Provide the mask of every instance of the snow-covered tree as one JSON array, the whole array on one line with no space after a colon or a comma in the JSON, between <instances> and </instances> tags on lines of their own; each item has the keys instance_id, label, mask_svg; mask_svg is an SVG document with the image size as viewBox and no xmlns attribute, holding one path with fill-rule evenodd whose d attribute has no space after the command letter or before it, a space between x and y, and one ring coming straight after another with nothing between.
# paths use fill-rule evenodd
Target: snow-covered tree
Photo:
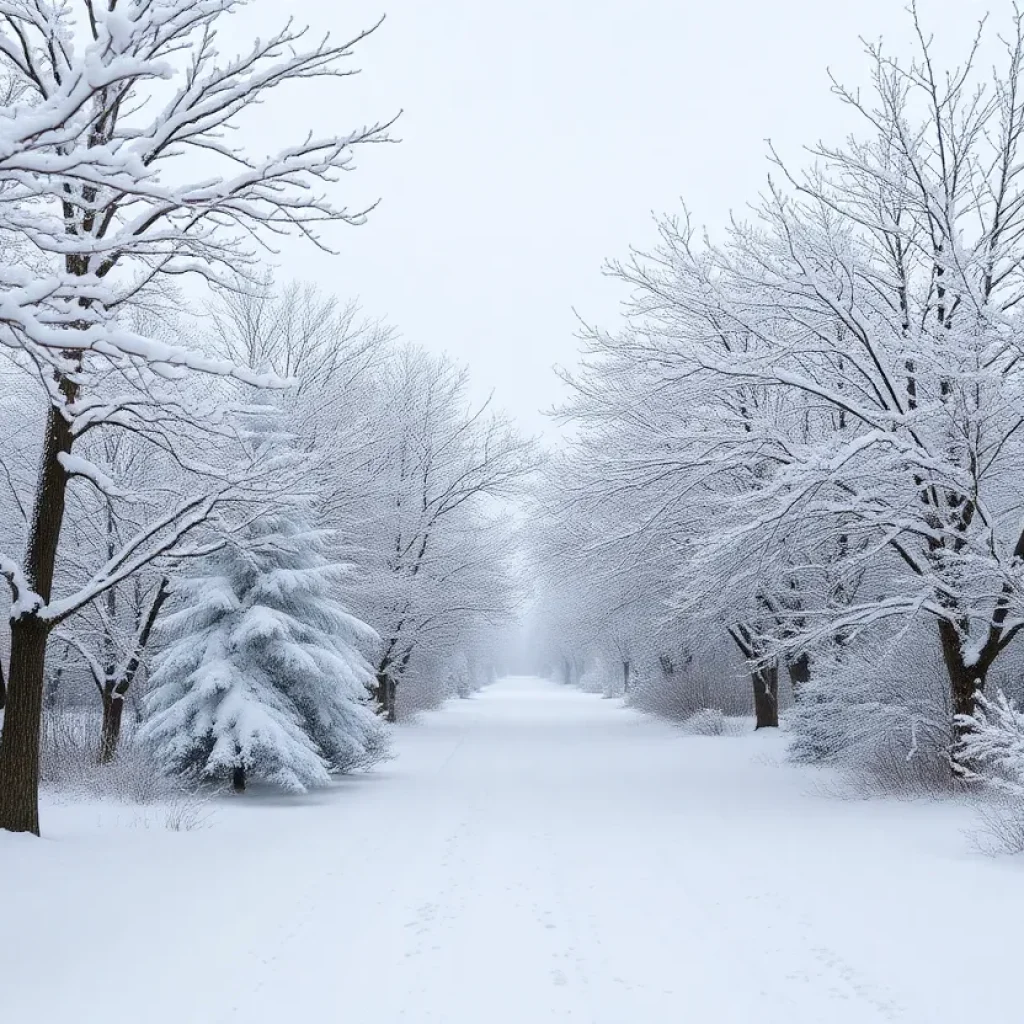
<instances>
[{"instance_id":1,"label":"snow-covered tree","mask_svg":"<svg viewBox=\"0 0 1024 1024\"><path fill-rule=\"evenodd\" d=\"M172 597L178 607L167 616L161 628L171 641L155 663L148 706L150 716L141 728L140 739L153 744L164 771L207 779L230 777L236 790L244 789L248 778L261 779L294 791L328 783L331 771L343 771L367 762L383 750L382 727L370 707L373 673L362 652L371 649L377 636L338 602L337 591L349 582L349 570L324 556L330 539L311 525L309 501L293 496L284 506L233 531L185 577L172 583Z\"/></svg>"},{"instance_id":2,"label":"snow-covered tree","mask_svg":"<svg viewBox=\"0 0 1024 1024\"><path fill-rule=\"evenodd\" d=\"M630 290L623 331L590 335L569 412L577 429L575 472L584 501L611 508L615 527L599 560L673 579L672 611L681 631L720 622L743 651L768 719L783 663L799 690L815 664L839 666L845 646L872 636L924 636L916 622L928 621L946 673L949 721L972 716L976 694L1024 626L1024 536L1021 531L1024 381L1020 305L1024 289L1024 179L1022 175L1024 36L1020 11L1013 14L1002 66L992 81L982 75L975 45L963 65L944 73L914 12L918 51L908 62L870 46L871 95L835 86L836 93L860 119L864 130L839 146L818 145L814 167L800 174L774 156L775 175L749 221L734 220L719 243L692 230L686 218L663 218L659 247L609 268Z\"/></svg>"},{"instance_id":3,"label":"snow-covered tree","mask_svg":"<svg viewBox=\"0 0 1024 1024\"><path fill-rule=\"evenodd\" d=\"M239 120L247 110L284 84L313 79L322 87L352 72L345 63L365 32L345 43L305 42L305 32L293 23L231 57L219 49L243 0L52 0L0 0L0 68L14 83L0 117L0 235L19 261L0 263L0 341L36 380L46 407L34 497L26 505L26 553L0 555L0 570L12 589L11 652L6 714L0 749L0 829L38 832L38 736L47 639L54 626L180 543L240 481L223 467L196 461L191 467L210 485L169 506L161 500L144 528L96 569L85 586L63 592L56 569L70 482L113 495L117 483L74 450L86 433L128 428L163 445L168 418L191 421L195 430L223 427L222 404L194 400L172 382L191 370L265 385L269 380L128 328L126 311L166 297L166 282L189 274L211 283L230 283L232 273L252 266L253 235L294 232L316 242L322 224L362 222L363 214L333 202L330 185L351 166L355 147L387 138L381 125L325 136L299 129L296 140L268 156L252 155L236 142Z\"/></svg>"},{"instance_id":4,"label":"snow-covered tree","mask_svg":"<svg viewBox=\"0 0 1024 1024\"><path fill-rule=\"evenodd\" d=\"M666 244L653 261L637 261L622 274L644 292L643 306L685 345L691 395L732 385L756 386L788 398L793 411L807 407L811 429L802 436L781 432L772 420L757 424L750 439L714 455L735 464L738 452L771 452L771 471L715 535L716 546L748 566L775 562L780 537L815 556L801 575L823 578L827 567L846 578L869 568L877 587L842 605L820 601L789 615L788 644L824 641L838 630L870 629L884 618L927 615L935 624L949 681L951 707L958 716L973 713L974 694L1022 626L1020 490L1022 370L1019 316L1024 249L1021 245L1022 34L1019 16L1009 39L1006 69L992 89L978 83L970 62L941 77L923 32L917 59L905 65L872 49L875 103L839 90L867 125L867 136L839 148L821 147L816 168L770 188L754 224L735 224L723 246L694 246L685 232L666 226Z\"/></svg>"},{"instance_id":5,"label":"snow-covered tree","mask_svg":"<svg viewBox=\"0 0 1024 1024\"><path fill-rule=\"evenodd\" d=\"M468 373L448 360L405 345L394 350L373 377L357 429L337 430L339 450L350 452L348 466L331 457L325 462L324 511L328 525L336 525L352 556L364 569L355 608L382 636L375 662L379 702L384 715L394 718L396 690L421 657L442 666L455 656L466 638L478 634L481 626L510 620L516 597L509 561L512 527L502 500L515 493L533 462L532 446L503 415L492 411L489 402L474 406L468 398Z\"/></svg>"},{"instance_id":6,"label":"snow-covered tree","mask_svg":"<svg viewBox=\"0 0 1024 1024\"><path fill-rule=\"evenodd\" d=\"M300 376L283 404L289 427L305 450L316 453L317 520L337 538L337 555L359 567L352 598L354 610L382 634L377 664L382 711L393 714L397 684L419 691L409 705L425 705L448 694L447 679L465 675L462 658L478 666L497 625L508 622L517 600L511 564L512 528L501 499L512 493L531 462L530 447L500 413L470 404L468 371L413 347L396 343L387 327L309 286L291 284L277 289L266 279L254 285L244 283L223 297L214 310L217 350L259 368ZM487 670L478 667L471 676L485 679Z\"/></svg>"},{"instance_id":7,"label":"snow-covered tree","mask_svg":"<svg viewBox=\"0 0 1024 1024\"><path fill-rule=\"evenodd\" d=\"M219 292L209 311L211 324L209 330L211 350L227 359L297 381L287 394L291 426L308 443L317 444L320 430L331 432L330 444L337 444L335 415L325 415L324 405L352 392L356 385L366 383L371 374L392 352L392 330L383 322L363 316L356 302L342 303L336 296L324 293L313 284L293 281L278 287L269 272L255 282L239 275L232 288Z\"/></svg>"},{"instance_id":8,"label":"snow-covered tree","mask_svg":"<svg viewBox=\"0 0 1024 1024\"><path fill-rule=\"evenodd\" d=\"M714 522L712 490L704 470L696 431L703 418L681 401L673 384L672 350L638 342L628 332L616 337L596 331L588 333L581 368L565 377L572 394L559 413L572 427L541 473L530 513L529 549L540 593L533 613L557 672L565 679L578 679L586 672L589 683L611 693L632 691L642 685L644 702L699 711L701 701L714 698L704 688L703 660L720 649L734 618L719 619L711 610L722 608L725 587L692 577L686 553L700 530ZM675 594L709 591L700 616L673 608ZM736 672L736 658L730 655L725 676ZM774 724L776 708L773 704L766 715ZM652 693L660 686L666 692L661 700Z\"/></svg>"}]
</instances>

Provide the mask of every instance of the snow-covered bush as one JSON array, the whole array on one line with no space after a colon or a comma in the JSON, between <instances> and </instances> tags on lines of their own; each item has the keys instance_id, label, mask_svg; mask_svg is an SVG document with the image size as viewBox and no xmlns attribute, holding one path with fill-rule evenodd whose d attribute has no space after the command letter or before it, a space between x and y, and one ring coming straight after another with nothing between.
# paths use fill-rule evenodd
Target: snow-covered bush
<instances>
[{"instance_id":1,"label":"snow-covered bush","mask_svg":"<svg viewBox=\"0 0 1024 1024\"><path fill-rule=\"evenodd\" d=\"M904 796L916 796L950 791L955 782L948 762L953 733L947 686L937 652L924 630L884 646L874 643L868 649L844 651L843 658L830 663L823 657L816 658L810 680L802 687L799 699L785 717L791 737L790 757L799 762L832 764L842 769L858 790Z\"/></svg>"},{"instance_id":2,"label":"snow-covered bush","mask_svg":"<svg viewBox=\"0 0 1024 1024\"><path fill-rule=\"evenodd\" d=\"M93 716L78 715L58 706L46 705L43 711L40 745L40 782L42 787L52 791L69 791L79 786L97 760L96 733L93 723Z\"/></svg>"},{"instance_id":3,"label":"snow-covered bush","mask_svg":"<svg viewBox=\"0 0 1024 1024\"><path fill-rule=\"evenodd\" d=\"M721 710L706 708L699 711L686 720L685 726L688 731L696 735L705 736L722 736L726 730L726 719Z\"/></svg>"},{"instance_id":4,"label":"snow-covered bush","mask_svg":"<svg viewBox=\"0 0 1024 1024\"><path fill-rule=\"evenodd\" d=\"M449 699L466 699L496 679L495 666L482 657L459 653L448 659L426 651L418 661L413 661L405 672L399 685L399 699L396 706L397 721L411 721L421 713L438 707ZM466 639L474 639L471 631Z\"/></svg>"},{"instance_id":5,"label":"snow-covered bush","mask_svg":"<svg viewBox=\"0 0 1024 1024\"><path fill-rule=\"evenodd\" d=\"M1001 794L981 804L978 809L980 826L971 836L977 849L981 852L992 855L1024 853L1024 799L1006 794Z\"/></svg>"},{"instance_id":6,"label":"snow-covered bush","mask_svg":"<svg viewBox=\"0 0 1024 1024\"><path fill-rule=\"evenodd\" d=\"M994 790L993 798L979 810L981 825L976 841L982 850L992 853L1024 853L1024 714L1017 703L1000 690L991 695L977 694L975 715L961 717L962 735L956 750L955 766L958 774L967 781Z\"/></svg>"},{"instance_id":7,"label":"snow-covered bush","mask_svg":"<svg viewBox=\"0 0 1024 1024\"><path fill-rule=\"evenodd\" d=\"M370 629L347 612L333 596L347 573L323 555L326 535L309 527L305 498L294 496L285 508L247 525L193 567L193 575L173 583L178 608L165 619L162 630L173 639L154 664L148 718L139 733L152 746L162 768L167 774L204 779L230 778L239 791L251 777L297 791L328 784L331 772L350 770L382 755L384 727L369 707L372 670L359 648L368 648L376 638Z\"/></svg>"},{"instance_id":8,"label":"snow-covered bush","mask_svg":"<svg viewBox=\"0 0 1024 1024\"><path fill-rule=\"evenodd\" d=\"M987 696L980 693L976 696L976 710L974 716L961 716L962 736L956 750L957 773L968 781L985 783L1010 795L1024 799L1024 714L1015 703L998 689L995 694Z\"/></svg>"},{"instance_id":9,"label":"snow-covered bush","mask_svg":"<svg viewBox=\"0 0 1024 1024\"><path fill-rule=\"evenodd\" d=\"M448 669L446 688L452 695L464 700L469 697L475 688L472 677L471 668L465 655L459 654L452 659Z\"/></svg>"},{"instance_id":10,"label":"snow-covered bush","mask_svg":"<svg viewBox=\"0 0 1024 1024\"><path fill-rule=\"evenodd\" d=\"M209 823L212 813L209 807L209 797L195 790L185 790L175 794L167 801L164 822L165 827L168 831L177 832L195 831L206 827Z\"/></svg>"},{"instance_id":11,"label":"snow-covered bush","mask_svg":"<svg viewBox=\"0 0 1024 1024\"><path fill-rule=\"evenodd\" d=\"M708 708L726 715L749 715L751 706L750 683L742 663L724 644L720 649L702 650L691 657L674 660L665 657L647 665L645 671L637 672L636 685L630 690L629 703L639 710L683 722Z\"/></svg>"}]
</instances>

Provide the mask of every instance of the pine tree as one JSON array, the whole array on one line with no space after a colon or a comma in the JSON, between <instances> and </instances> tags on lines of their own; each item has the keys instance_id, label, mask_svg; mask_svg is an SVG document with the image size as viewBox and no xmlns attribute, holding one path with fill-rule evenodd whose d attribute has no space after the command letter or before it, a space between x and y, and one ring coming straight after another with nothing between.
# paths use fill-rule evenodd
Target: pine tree
<instances>
[{"instance_id":1,"label":"pine tree","mask_svg":"<svg viewBox=\"0 0 1024 1024\"><path fill-rule=\"evenodd\" d=\"M344 610L333 595L345 570L325 557L326 534L310 527L307 503L295 497L287 509L255 521L201 561L196 574L173 584L179 608L166 618L163 630L173 638L156 663L143 740L152 743L161 766L168 773L207 779L230 778L236 790L242 790L250 777L298 791L328 783L330 771L344 771L379 757L385 744L384 728L368 705L372 670L358 649L375 638L371 629Z\"/></svg>"}]
</instances>

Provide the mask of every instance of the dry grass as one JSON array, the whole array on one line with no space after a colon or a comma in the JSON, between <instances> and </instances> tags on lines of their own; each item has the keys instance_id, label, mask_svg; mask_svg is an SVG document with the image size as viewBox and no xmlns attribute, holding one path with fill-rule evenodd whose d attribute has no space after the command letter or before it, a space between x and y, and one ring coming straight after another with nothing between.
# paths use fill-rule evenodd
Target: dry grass
<instances>
[{"instance_id":1,"label":"dry grass","mask_svg":"<svg viewBox=\"0 0 1024 1024\"><path fill-rule=\"evenodd\" d=\"M54 793L114 800L133 805L153 804L178 798L184 791L180 784L161 775L146 750L136 742L130 727L125 728L116 757L109 764L99 764L98 757L101 717L99 712L52 705L44 709L41 739L40 780L42 788Z\"/></svg>"}]
</instances>

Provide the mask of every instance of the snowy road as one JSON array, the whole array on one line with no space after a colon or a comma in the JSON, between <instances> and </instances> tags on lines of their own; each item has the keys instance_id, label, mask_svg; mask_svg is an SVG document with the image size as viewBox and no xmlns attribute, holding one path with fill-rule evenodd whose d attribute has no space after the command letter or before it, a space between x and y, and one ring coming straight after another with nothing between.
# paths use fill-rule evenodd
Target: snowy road
<instances>
[{"instance_id":1,"label":"snowy road","mask_svg":"<svg viewBox=\"0 0 1024 1024\"><path fill-rule=\"evenodd\" d=\"M601 1024L752 1024L1016 1022L1016 930L1024 905L1024 870L1014 861L994 862L967 853L955 807L848 802L814 793L815 777L780 763L779 737L697 738L597 698L537 680L510 679L400 731L400 757L382 771L302 801L231 799L205 831L174 833L123 810L92 827L77 808L52 808L44 823L54 840L7 837L0 845L0 865L23 872L0 920L4 962L0 1019L19 1023L278 1024L285 1021L470 1024L539 1024L548 1020ZM988 934L1001 921L1006 940L957 948L956 935ZM959 927L950 912L954 888L970 894Z\"/></svg>"}]
</instances>

